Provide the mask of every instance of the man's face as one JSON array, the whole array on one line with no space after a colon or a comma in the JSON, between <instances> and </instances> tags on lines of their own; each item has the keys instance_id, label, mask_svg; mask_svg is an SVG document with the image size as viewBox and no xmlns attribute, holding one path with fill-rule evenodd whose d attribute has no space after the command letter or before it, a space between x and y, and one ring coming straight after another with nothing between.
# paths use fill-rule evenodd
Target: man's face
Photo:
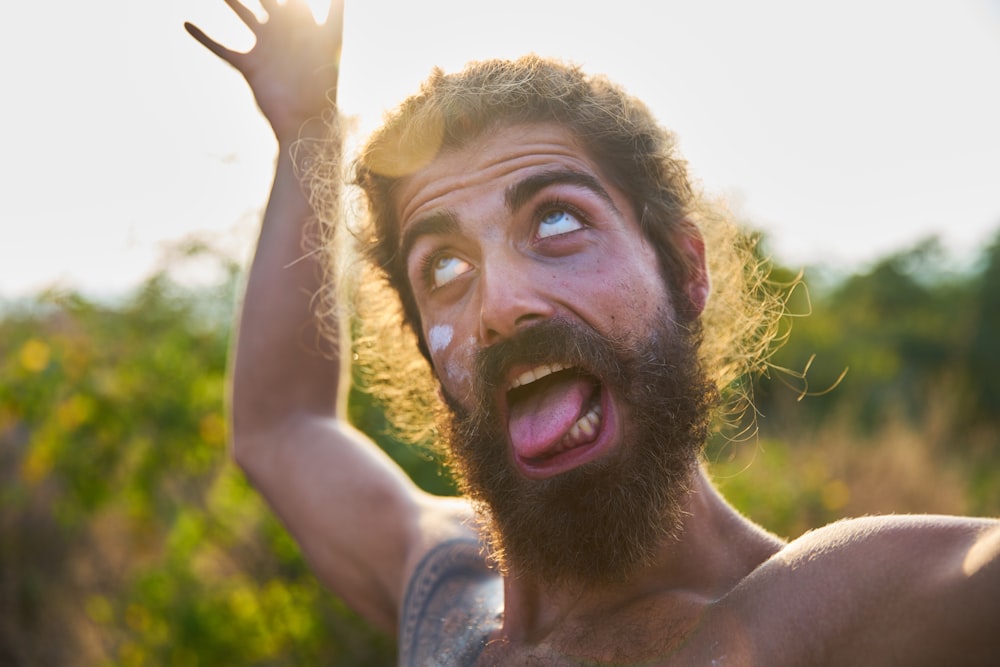
<instances>
[{"instance_id":1,"label":"man's face","mask_svg":"<svg viewBox=\"0 0 1000 667\"><path fill-rule=\"evenodd\" d=\"M652 323L671 319L671 306L654 251L641 234L630 203L599 170L568 131L554 124L503 127L458 151L446 154L403 183L396 198L409 279L422 320L423 332L443 391L464 407L470 407L474 353L541 321L564 319L581 323L605 335L634 338L649 335ZM510 454L525 477L543 479L600 457L618 445L622 408L611 391L568 382L532 405L512 404L506 392L556 370L541 362L513 367L494 398L508 419Z\"/></svg>"},{"instance_id":2,"label":"man's face","mask_svg":"<svg viewBox=\"0 0 1000 667\"><path fill-rule=\"evenodd\" d=\"M443 391L456 416L452 448L471 495L485 504L497 523L506 523L501 511L524 515L523 508L500 509L513 486L525 490L517 496L532 497L531 490L550 489L530 502L545 515L545 493L560 503L554 521L567 522L566 494L579 494L574 485L620 494L614 472L631 460L633 476L649 456L637 451L671 449L677 459L667 474L673 487L681 487L695 457L690 445L659 441L649 430L684 431L684 440L704 438L700 429L691 437L689 424L703 420L672 404L650 405L648 386L664 380L654 393L693 394L698 405L705 396L692 342L673 321L675 313L654 252L639 229L633 208L568 131L553 123L504 127L438 159L402 183L395 198L409 280L422 320L423 332ZM603 522L607 529L629 509L593 497L585 504L618 508ZM657 523L665 504L636 496ZM680 426L657 414L666 409L681 415ZM505 489L483 490L503 477ZM595 470L610 471L599 484L593 476ZM650 484L656 488L668 483L662 475ZM546 521L537 511L533 523Z\"/></svg>"}]
</instances>

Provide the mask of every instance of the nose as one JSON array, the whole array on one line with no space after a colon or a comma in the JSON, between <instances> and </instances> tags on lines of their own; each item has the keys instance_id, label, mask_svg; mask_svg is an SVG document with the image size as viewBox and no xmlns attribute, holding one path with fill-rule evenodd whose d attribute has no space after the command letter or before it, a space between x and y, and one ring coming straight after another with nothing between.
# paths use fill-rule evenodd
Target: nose
<instances>
[{"instance_id":1,"label":"nose","mask_svg":"<svg viewBox=\"0 0 1000 667\"><path fill-rule=\"evenodd\" d=\"M545 295L545 278L521 263L495 263L483 269L479 281L481 315L480 320L480 339L483 345L491 345L512 336L521 329L552 317L554 313L554 305Z\"/></svg>"}]
</instances>

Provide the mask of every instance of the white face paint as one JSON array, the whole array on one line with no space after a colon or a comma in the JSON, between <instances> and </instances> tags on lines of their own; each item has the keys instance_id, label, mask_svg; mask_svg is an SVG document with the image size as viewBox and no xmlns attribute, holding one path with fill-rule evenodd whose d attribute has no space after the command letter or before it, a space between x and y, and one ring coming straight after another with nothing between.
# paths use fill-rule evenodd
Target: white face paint
<instances>
[{"instance_id":1,"label":"white face paint","mask_svg":"<svg viewBox=\"0 0 1000 667\"><path fill-rule=\"evenodd\" d=\"M472 375L471 368L476 348L476 338L472 337L454 344L454 327L446 324L439 324L430 327L427 332L427 342L428 348L441 375L440 379L447 391L460 400L465 401L471 394Z\"/></svg>"},{"instance_id":2,"label":"white face paint","mask_svg":"<svg viewBox=\"0 0 1000 667\"><path fill-rule=\"evenodd\" d=\"M432 354L436 354L440 352L450 344L452 340L454 331L450 325L436 325L431 327L427 334L429 350Z\"/></svg>"},{"instance_id":3,"label":"white face paint","mask_svg":"<svg viewBox=\"0 0 1000 667\"><path fill-rule=\"evenodd\" d=\"M472 373L471 369L476 349L476 341L475 337L470 337L463 343L457 345L445 364L444 370L454 396L460 400L470 399L472 390Z\"/></svg>"}]
</instances>

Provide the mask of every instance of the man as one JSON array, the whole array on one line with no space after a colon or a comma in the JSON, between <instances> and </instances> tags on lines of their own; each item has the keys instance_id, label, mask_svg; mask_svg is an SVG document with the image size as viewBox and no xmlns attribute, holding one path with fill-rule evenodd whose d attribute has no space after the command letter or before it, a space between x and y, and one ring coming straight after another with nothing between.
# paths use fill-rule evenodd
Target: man
<instances>
[{"instance_id":1,"label":"man","mask_svg":"<svg viewBox=\"0 0 1000 667\"><path fill-rule=\"evenodd\" d=\"M731 281L715 277L711 299L704 233L721 226L691 189L669 141L643 106L601 79L586 78L574 68L533 58L479 64L458 75L437 74L374 137L360 156L355 178L367 196L372 224L356 233L368 256L399 296L401 312L433 374L444 405L447 450L466 497L446 499L425 495L344 417L345 339L318 354L322 318L313 315L321 277L316 254L303 255L303 236L313 213L337 226L337 163L307 150L323 144L335 97L342 14L335 1L326 24L317 27L302 1L261 0L269 19L263 23L236 0L226 2L258 37L249 54L232 53L189 24L191 35L245 75L280 144L276 174L243 304L233 376L232 428L236 458L294 535L322 581L375 625L398 635L401 665L888 665L994 665L1000 654L1000 526L996 521L940 517L869 518L835 524L786 544L740 515L715 491L697 460L720 391L741 369L743 332L767 330L766 321L724 326L721 317L744 309L729 306ZM327 286L321 315L338 314L337 290ZM411 383L410 366L397 368L396 383ZM765 335L749 338L756 352L767 346ZM295 162L309 170L303 187ZM326 262L327 282L339 274Z\"/></svg>"}]
</instances>

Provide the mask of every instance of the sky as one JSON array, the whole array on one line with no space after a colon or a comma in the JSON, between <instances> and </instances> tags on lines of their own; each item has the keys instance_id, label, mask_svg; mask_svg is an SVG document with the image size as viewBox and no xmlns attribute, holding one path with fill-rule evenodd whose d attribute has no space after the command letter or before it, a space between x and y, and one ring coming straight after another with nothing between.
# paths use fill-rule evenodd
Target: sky
<instances>
[{"instance_id":1,"label":"sky","mask_svg":"<svg viewBox=\"0 0 1000 667\"><path fill-rule=\"evenodd\" d=\"M969 261L1000 232L1000 0L841 0L833 4L792 0L615 0L509 0L485 3L454 0L347 0L340 103L364 133L420 84L434 66L455 71L469 60L537 53L577 62L588 71L605 74L648 103L661 122L675 131L694 178L707 193L726 197L736 214L766 232L779 262L794 266L822 265L853 270L935 234L959 257ZM189 38L181 24L189 19L229 46L247 50L253 39L221 0L105 0L93 4L67 0L15 0L0 27L0 121L0 298L25 296L53 286L100 294L121 294L164 263L169 248L192 236L204 238L244 261L249 255L272 175L276 144L240 76ZM198 281L198 267L180 265L180 277Z\"/></svg>"}]
</instances>

